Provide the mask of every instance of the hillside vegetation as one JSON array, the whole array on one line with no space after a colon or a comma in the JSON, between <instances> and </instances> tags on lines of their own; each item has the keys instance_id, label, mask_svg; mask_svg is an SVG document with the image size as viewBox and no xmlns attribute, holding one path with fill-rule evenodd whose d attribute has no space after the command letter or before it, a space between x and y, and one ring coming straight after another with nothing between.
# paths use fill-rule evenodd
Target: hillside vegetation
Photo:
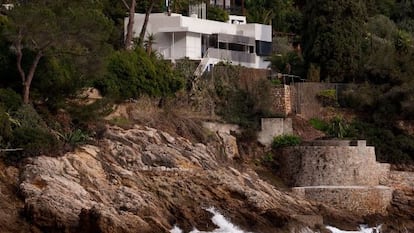
<instances>
[{"instance_id":1,"label":"hillside vegetation","mask_svg":"<svg viewBox=\"0 0 414 233\"><path fill-rule=\"evenodd\" d=\"M149 34L132 49L125 49L123 37L123 22L128 10L121 1L109 0L87 1L40 0L24 1L0 1L15 4L12 10L2 9L0 15L0 149L24 149L6 155L9 159L70 150L92 138L99 138L104 130L102 118L112 111L113 104L144 97L155 98L160 108L165 108L166 103L173 103L194 110L204 106L208 116L221 116L224 120L241 124L247 128L255 129L260 116L274 116L268 108L266 94L273 84L269 82L259 82L246 89L232 76L215 76L213 81L208 82L209 78L195 91L193 76L194 64L187 60L180 61L174 66L165 60L150 48L157 40ZM352 83L359 84L358 89L348 95L347 102L338 107L352 109L358 116L351 122L333 122L339 126L344 126L349 132L341 132L334 137L365 137L378 148L381 160L397 163L412 163L414 159L414 139L401 125L410 124L414 119L414 8L412 1L380 0L342 1L328 0L297 1L287 0L245 0L246 14L249 22L272 24L275 35L287 34L296 49L284 49L275 43L275 53L269 58L274 71L300 76L308 81ZM138 3L135 12L161 12L163 8L161 0L145 0ZM104 97L91 104L83 104L80 95L88 87L96 87ZM185 14L189 1L176 0L172 10ZM223 20L228 16L219 9L213 9L211 14Z\"/></svg>"}]
</instances>

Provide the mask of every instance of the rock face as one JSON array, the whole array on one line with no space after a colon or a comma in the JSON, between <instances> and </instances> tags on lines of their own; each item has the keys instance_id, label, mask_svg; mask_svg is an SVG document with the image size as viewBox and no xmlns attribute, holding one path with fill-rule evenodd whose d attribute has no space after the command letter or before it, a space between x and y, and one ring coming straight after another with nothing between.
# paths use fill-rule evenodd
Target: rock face
<instances>
[{"instance_id":1,"label":"rock face","mask_svg":"<svg viewBox=\"0 0 414 233\"><path fill-rule=\"evenodd\" d=\"M389 210L391 216L386 220L385 233L414 232L414 172L391 171L389 179L383 183L394 188L393 198Z\"/></svg>"},{"instance_id":2,"label":"rock face","mask_svg":"<svg viewBox=\"0 0 414 233\"><path fill-rule=\"evenodd\" d=\"M32 228L27 222L20 218L20 214L19 211L25 206L19 199L17 195L18 190L15 187L18 182L19 172L17 168L11 166L7 166L0 162L0 232L5 233L18 233L37 232L36 229Z\"/></svg>"},{"instance_id":3,"label":"rock face","mask_svg":"<svg viewBox=\"0 0 414 233\"><path fill-rule=\"evenodd\" d=\"M99 232L103 233L130 232L168 232L175 224L187 231L195 227L201 230L210 230L215 227L210 222L211 214L202 209L213 206L227 216L235 223L250 231L264 232L284 232L292 229L292 224L302 220L291 216L302 216L317 215L317 209L303 199L296 199L263 181L251 170L240 171L232 168L229 156L225 154L225 146L194 144L184 138L171 136L167 133L143 126L137 126L128 130L115 127L109 128L105 139L101 140L98 145L88 145L61 157L50 157L42 156L29 159L21 172L20 190L23 196L25 214L37 227L48 232Z\"/></svg>"}]
</instances>

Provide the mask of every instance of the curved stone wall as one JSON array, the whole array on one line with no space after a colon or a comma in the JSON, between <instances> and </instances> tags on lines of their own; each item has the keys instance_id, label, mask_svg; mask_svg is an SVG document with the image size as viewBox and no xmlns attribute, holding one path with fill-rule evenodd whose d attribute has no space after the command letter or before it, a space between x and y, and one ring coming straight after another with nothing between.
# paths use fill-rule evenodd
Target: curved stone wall
<instances>
[{"instance_id":1,"label":"curved stone wall","mask_svg":"<svg viewBox=\"0 0 414 233\"><path fill-rule=\"evenodd\" d=\"M280 165L280 175L285 182L291 186L317 186L322 185L345 186L365 185L372 186L378 185L381 178L387 175L389 170L389 165L381 164L376 162L375 150L374 147L368 147L363 145L359 146L347 146L343 145L335 146L298 146L286 149L277 157Z\"/></svg>"}]
</instances>

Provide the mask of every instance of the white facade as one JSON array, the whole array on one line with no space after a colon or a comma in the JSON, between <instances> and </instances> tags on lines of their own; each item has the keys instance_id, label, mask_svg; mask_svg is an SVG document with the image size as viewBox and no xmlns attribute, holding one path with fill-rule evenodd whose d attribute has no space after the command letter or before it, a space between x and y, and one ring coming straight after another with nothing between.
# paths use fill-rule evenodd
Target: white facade
<instances>
[{"instance_id":1,"label":"white facade","mask_svg":"<svg viewBox=\"0 0 414 233\"><path fill-rule=\"evenodd\" d=\"M269 62L264 60L269 55L269 46L271 51L272 33L271 26L258 24L246 24L245 17L232 17L234 24L190 17L183 16L179 14L172 14L169 16L164 13L152 13L149 18L146 35L151 34L155 35L155 42L152 49L163 55L165 59L175 60L187 57L192 60L207 60L205 66L216 63L220 61L228 61L235 65L240 65L253 68L268 68ZM138 36L141 30L145 15L143 14L135 14L134 37ZM126 28L128 19L125 19L125 26Z\"/></svg>"}]
</instances>

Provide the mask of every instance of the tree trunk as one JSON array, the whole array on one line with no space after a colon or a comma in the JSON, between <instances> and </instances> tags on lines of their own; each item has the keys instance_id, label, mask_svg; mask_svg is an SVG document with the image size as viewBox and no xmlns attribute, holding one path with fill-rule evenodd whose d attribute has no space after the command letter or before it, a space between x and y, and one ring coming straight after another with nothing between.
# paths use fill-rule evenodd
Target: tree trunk
<instances>
[{"instance_id":1,"label":"tree trunk","mask_svg":"<svg viewBox=\"0 0 414 233\"><path fill-rule=\"evenodd\" d=\"M145 18L141 30L138 41L139 45L138 46L142 47L145 35L145 34L147 27L149 19L149 16L152 11L153 8L155 4L155 0L151 0L151 3L149 7L146 11Z\"/></svg>"},{"instance_id":2,"label":"tree trunk","mask_svg":"<svg viewBox=\"0 0 414 233\"><path fill-rule=\"evenodd\" d=\"M125 38L124 44L124 48L127 50L132 50L133 30L135 18L135 12L136 4L136 0L131 0L131 4L129 7L129 15L128 19L127 32Z\"/></svg>"},{"instance_id":3,"label":"tree trunk","mask_svg":"<svg viewBox=\"0 0 414 233\"><path fill-rule=\"evenodd\" d=\"M25 78L25 80L23 83L23 103L25 104L29 104L30 100L30 89L32 81L34 77L34 75L40 60L43 56L43 55L42 51L39 51L36 55L36 56L30 68L29 72Z\"/></svg>"},{"instance_id":4,"label":"tree trunk","mask_svg":"<svg viewBox=\"0 0 414 233\"><path fill-rule=\"evenodd\" d=\"M22 41L22 36L20 30L18 36L18 37L15 43L15 47L17 52L16 53L16 63L19 74L21 78L22 83L24 83L26 78L25 72L24 71L22 67L22 57L23 57L21 41Z\"/></svg>"}]
</instances>

